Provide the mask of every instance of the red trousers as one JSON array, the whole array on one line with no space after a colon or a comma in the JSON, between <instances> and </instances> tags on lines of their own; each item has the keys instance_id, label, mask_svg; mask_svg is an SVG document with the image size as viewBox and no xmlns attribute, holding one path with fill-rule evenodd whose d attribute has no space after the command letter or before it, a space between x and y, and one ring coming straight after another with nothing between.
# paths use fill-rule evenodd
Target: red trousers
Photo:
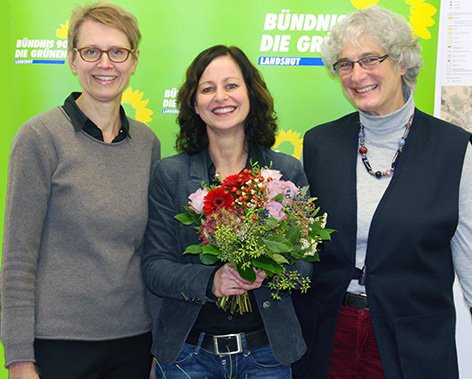
<instances>
[{"instance_id":1,"label":"red trousers","mask_svg":"<svg viewBox=\"0 0 472 379\"><path fill-rule=\"evenodd\" d=\"M345 306L341 306L335 336L331 357L331 362L329 372L329 379L383 379L384 377L381 361L371 320L369 310L350 307Z\"/></svg>"}]
</instances>

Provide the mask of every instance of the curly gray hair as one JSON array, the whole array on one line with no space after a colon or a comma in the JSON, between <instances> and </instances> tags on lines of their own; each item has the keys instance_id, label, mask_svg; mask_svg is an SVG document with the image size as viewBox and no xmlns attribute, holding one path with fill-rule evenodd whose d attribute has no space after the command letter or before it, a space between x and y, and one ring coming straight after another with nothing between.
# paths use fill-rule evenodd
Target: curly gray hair
<instances>
[{"instance_id":1,"label":"curly gray hair","mask_svg":"<svg viewBox=\"0 0 472 379\"><path fill-rule=\"evenodd\" d=\"M356 11L348 15L333 27L323 42L321 49L321 56L331 75L336 76L337 74L332 65L338 61L340 54L346 44L352 44L355 46L362 46L363 40L367 37L375 41L398 66L407 70L403 78L404 84L413 90L416 84L416 80L423 62L420 52L420 48L417 37L413 33L411 27L403 17L397 14L378 6L372 6L365 9Z\"/></svg>"}]
</instances>

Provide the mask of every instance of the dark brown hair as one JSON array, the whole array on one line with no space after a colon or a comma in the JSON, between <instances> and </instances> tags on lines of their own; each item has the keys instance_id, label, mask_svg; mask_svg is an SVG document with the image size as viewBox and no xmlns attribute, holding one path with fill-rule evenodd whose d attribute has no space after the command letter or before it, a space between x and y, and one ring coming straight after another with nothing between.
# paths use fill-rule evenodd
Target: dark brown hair
<instances>
[{"instance_id":1,"label":"dark brown hair","mask_svg":"<svg viewBox=\"0 0 472 379\"><path fill-rule=\"evenodd\" d=\"M275 141L275 134L277 127L277 116L275 112L273 99L259 71L249 60L242 50L237 47L231 46L216 45L201 52L193 61L187 70L185 82L180 89L177 96L177 102L180 112L176 120L180 127L176 142L176 151L192 154L198 153L208 146L208 138L205 123L195 111L196 93L199 81L206 67L216 58L222 56L228 56L232 58L241 70L247 88L250 105L250 111L244 123L245 137L247 145L255 144L271 148Z\"/></svg>"}]
</instances>

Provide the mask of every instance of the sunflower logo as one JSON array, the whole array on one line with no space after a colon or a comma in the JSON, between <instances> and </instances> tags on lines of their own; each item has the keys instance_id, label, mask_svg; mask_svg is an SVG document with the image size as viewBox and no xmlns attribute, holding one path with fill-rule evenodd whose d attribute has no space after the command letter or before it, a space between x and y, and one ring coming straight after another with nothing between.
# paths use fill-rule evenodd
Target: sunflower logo
<instances>
[{"instance_id":1,"label":"sunflower logo","mask_svg":"<svg viewBox=\"0 0 472 379\"><path fill-rule=\"evenodd\" d=\"M410 15L409 20L415 34L420 38L425 39L431 39L431 34L427 28L431 26L435 23L432 16L436 14L437 10L434 6L428 3L424 0L404 0L410 7Z\"/></svg>"},{"instance_id":2,"label":"sunflower logo","mask_svg":"<svg viewBox=\"0 0 472 379\"><path fill-rule=\"evenodd\" d=\"M273 148L278 151L282 151L292 155L293 156L299 160L301 156L303 139L301 137L299 132L295 132L291 130L286 131L281 129L277 134L275 143ZM287 149L287 145L291 146L291 148Z\"/></svg>"},{"instance_id":3,"label":"sunflower logo","mask_svg":"<svg viewBox=\"0 0 472 379\"><path fill-rule=\"evenodd\" d=\"M426 1L428 0L404 0L409 7L409 21L416 36L423 39L431 39L431 32L427 29L435 24L433 17L437 11L436 7ZM369 6L379 3L379 0L350 0L353 6L358 9L363 9Z\"/></svg>"},{"instance_id":4,"label":"sunflower logo","mask_svg":"<svg viewBox=\"0 0 472 379\"><path fill-rule=\"evenodd\" d=\"M351 0L352 5L356 8L359 9L363 9L368 7L369 6L377 4L380 1L378 0Z\"/></svg>"},{"instance_id":5,"label":"sunflower logo","mask_svg":"<svg viewBox=\"0 0 472 379\"><path fill-rule=\"evenodd\" d=\"M65 24L61 24L59 28L57 29L56 30L56 36L61 39L66 39L67 37L68 32L69 28L69 20L67 20Z\"/></svg>"},{"instance_id":6,"label":"sunflower logo","mask_svg":"<svg viewBox=\"0 0 472 379\"><path fill-rule=\"evenodd\" d=\"M147 108L147 103L148 105L149 100L142 100L144 93L137 90L133 91L132 87L128 87L123 93L121 103L130 105L135 111L135 119L144 123L148 123L152 121L151 115L154 113L151 109Z\"/></svg>"}]
</instances>

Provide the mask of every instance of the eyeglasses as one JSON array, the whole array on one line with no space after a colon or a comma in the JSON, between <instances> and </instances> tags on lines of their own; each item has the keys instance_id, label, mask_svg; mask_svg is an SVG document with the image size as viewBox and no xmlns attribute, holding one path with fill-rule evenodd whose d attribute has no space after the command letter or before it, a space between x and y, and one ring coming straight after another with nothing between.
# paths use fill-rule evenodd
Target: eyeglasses
<instances>
[{"instance_id":1,"label":"eyeglasses","mask_svg":"<svg viewBox=\"0 0 472 379\"><path fill-rule=\"evenodd\" d=\"M107 50L102 50L95 47L84 47L79 49L75 47L73 50L79 53L80 57L86 62L95 62L101 59L103 53L106 53L110 61L116 63L121 63L126 61L131 53L133 53L136 51L120 47L113 47Z\"/></svg>"},{"instance_id":2,"label":"eyeglasses","mask_svg":"<svg viewBox=\"0 0 472 379\"><path fill-rule=\"evenodd\" d=\"M334 71L338 73L339 75L343 76L351 74L354 68L355 63L358 63L363 69L367 70L371 70L388 58L388 54L380 57L378 56L367 56L360 59L356 61L342 60L334 63L333 67Z\"/></svg>"}]
</instances>

